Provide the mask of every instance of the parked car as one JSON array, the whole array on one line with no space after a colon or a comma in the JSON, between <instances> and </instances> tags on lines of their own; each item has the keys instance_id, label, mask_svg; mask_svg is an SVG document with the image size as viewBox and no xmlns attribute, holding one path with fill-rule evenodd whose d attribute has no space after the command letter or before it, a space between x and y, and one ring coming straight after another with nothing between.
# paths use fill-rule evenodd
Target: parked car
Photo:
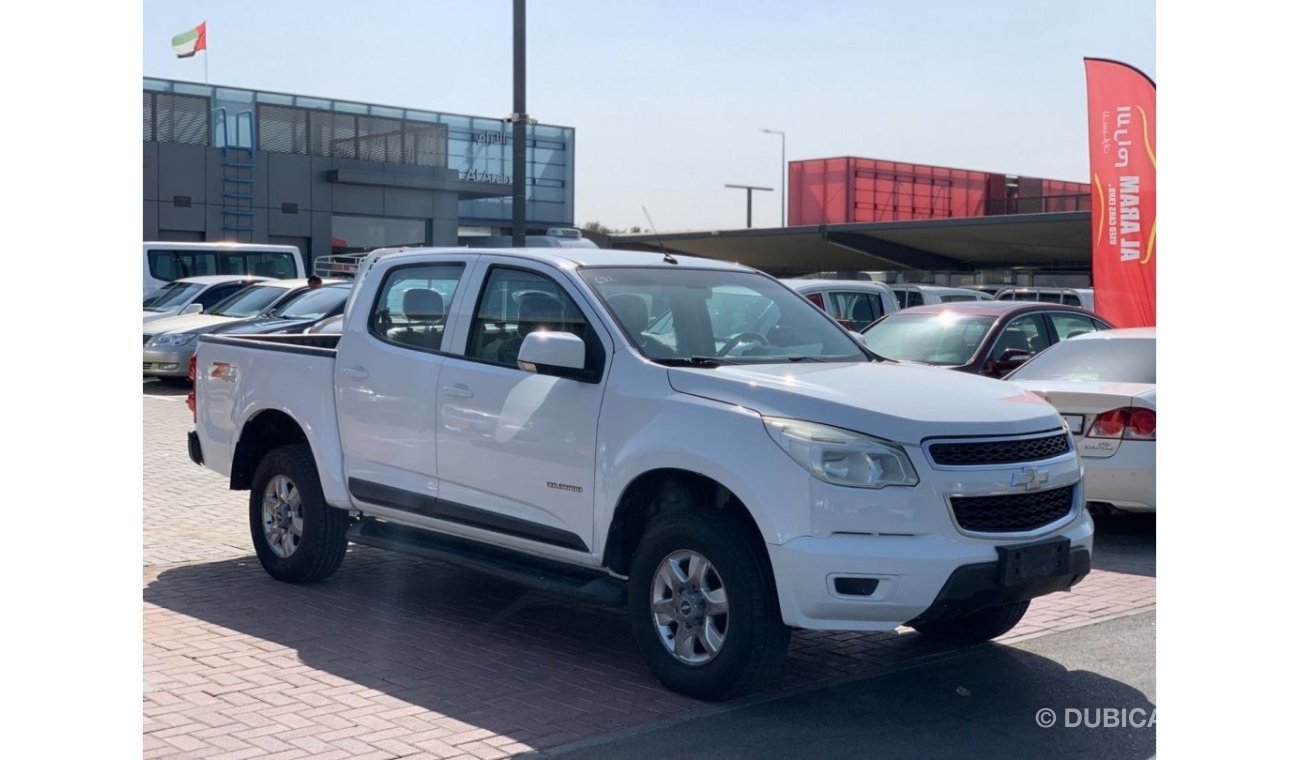
<instances>
[{"instance_id":1,"label":"parked car","mask_svg":"<svg viewBox=\"0 0 1300 760\"><path fill-rule=\"evenodd\" d=\"M1108 329L1112 326L1096 315L1079 308L1035 302L980 301L910 308L887 316L862 331L863 344L874 353L892 359L929 364L999 378L1052 344L1079 334Z\"/></svg>"},{"instance_id":2,"label":"parked car","mask_svg":"<svg viewBox=\"0 0 1300 760\"><path fill-rule=\"evenodd\" d=\"M991 296L978 290L964 288L917 284L895 284L891 286L901 310L918 306L970 301L991 300Z\"/></svg>"},{"instance_id":3,"label":"parked car","mask_svg":"<svg viewBox=\"0 0 1300 760\"><path fill-rule=\"evenodd\" d=\"M671 689L699 698L722 699L758 689L780 669L792 628L890 632L902 623L939 640L985 641L1014 627L1035 597L1072 587L1089 572L1094 524L1083 506L1079 461L1056 411L1041 398L984 378L874 360L826 313L761 271L709 259L616 249L414 249L370 259L347 303L341 335L202 336L196 358L196 429L188 434L189 456L249 493L248 524L258 560L268 575L291 584L321 581L341 567L349 541L464 564L517 582L627 608L632 635L651 672Z\"/></svg>"},{"instance_id":4,"label":"parked car","mask_svg":"<svg viewBox=\"0 0 1300 760\"><path fill-rule=\"evenodd\" d=\"M1054 303L1075 306L1091 311L1095 310L1093 289L1089 288L1022 287L1005 287L996 293L995 300L1030 301L1036 301Z\"/></svg>"},{"instance_id":5,"label":"parked car","mask_svg":"<svg viewBox=\"0 0 1300 760\"><path fill-rule=\"evenodd\" d=\"M343 315L340 314L320 321L306 328L303 332L306 334L315 334L338 335L342 333Z\"/></svg>"},{"instance_id":6,"label":"parked car","mask_svg":"<svg viewBox=\"0 0 1300 760\"><path fill-rule=\"evenodd\" d=\"M1055 344L1004 378L1047 400L1061 413L1073 435L1085 470L1084 489L1088 505L1100 511L1155 512L1156 504L1156 328L1125 328L1089 333Z\"/></svg>"},{"instance_id":7,"label":"parked car","mask_svg":"<svg viewBox=\"0 0 1300 760\"><path fill-rule=\"evenodd\" d=\"M859 331L883 315L897 311L899 307L892 290L884 283L862 280L784 279L783 283L803 295L816 305L826 311L843 326L854 331Z\"/></svg>"},{"instance_id":8,"label":"parked car","mask_svg":"<svg viewBox=\"0 0 1300 760\"><path fill-rule=\"evenodd\" d=\"M143 336L143 375L148 376L179 378L187 377L189 357L193 354L198 336L240 320L257 317L273 309L288 299L308 288L307 279L269 279L238 291L202 314L176 315L146 324Z\"/></svg>"},{"instance_id":9,"label":"parked car","mask_svg":"<svg viewBox=\"0 0 1300 760\"><path fill-rule=\"evenodd\" d=\"M185 278L168 283L143 300L143 322L146 323L178 314L201 313L244 287L268 279L263 277L217 275Z\"/></svg>"},{"instance_id":10,"label":"parked car","mask_svg":"<svg viewBox=\"0 0 1300 760\"><path fill-rule=\"evenodd\" d=\"M259 316L219 326L212 330L212 334L291 334L308 332L310 328L327 319L342 314L345 303L352 288L351 282L341 282L300 292Z\"/></svg>"},{"instance_id":11,"label":"parked car","mask_svg":"<svg viewBox=\"0 0 1300 760\"><path fill-rule=\"evenodd\" d=\"M211 275L247 275L280 279L307 277L299 249L295 246L225 242L202 243L156 241L143 243L143 295L149 295L169 282L182 278Z\"/></svg>"}]
</instances>

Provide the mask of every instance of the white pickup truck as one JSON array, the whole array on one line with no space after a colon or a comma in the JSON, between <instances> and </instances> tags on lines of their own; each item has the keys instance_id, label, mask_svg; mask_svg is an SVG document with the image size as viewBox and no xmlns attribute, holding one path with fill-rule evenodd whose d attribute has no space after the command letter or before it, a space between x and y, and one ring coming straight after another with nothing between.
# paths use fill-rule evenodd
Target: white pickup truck
<instances>
[{"instance_id":1,"label":"white pickup truck","mask_svg":"<svg viewBox=\"0 0 1300 760\"><path fill-rule=\"evenodd\" d=\"M653 673L671 689L704 699L725 699L756 688L779 670L792 628L888 632L903 624L938 638L979 642L1015 626L1033 597L1069 588L1089 572L1094 524L1084 508L1077 451L1057 412L1038 397L1005 382L874 358L824 312L768 275L738 265L656 253L581 249L410 249L372 254L362 265L338 335L201 337L195 365L196 427L188 443L193 460L229 478L231 489L248 489L251 539L264 569L277 579L296 583L322 580L341 566L348 541L452 560L523 583L627 607L634 639Z\"/></svg>"}]
</instances>

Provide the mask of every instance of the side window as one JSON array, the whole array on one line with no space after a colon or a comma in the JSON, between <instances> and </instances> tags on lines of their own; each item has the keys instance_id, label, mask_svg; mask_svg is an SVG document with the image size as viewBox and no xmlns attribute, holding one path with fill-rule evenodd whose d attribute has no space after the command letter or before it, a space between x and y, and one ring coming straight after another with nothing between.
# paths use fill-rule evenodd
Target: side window
<instances>
[{"instance_id":1,"label":"side window","mask_svg":"<svg viewBox=\"0 0 1300 760\"><path fill-rule=\"evenodd\" d=\"M210 288L198 296L195 301L203 306L205 311L209 310L215 304L236 292L244 287L245 283L228 283Z\"/></svg>"},{"instance_id":2,"label":"side window","mask_svg":"<svg viewBox=\"0 0 1300 760\"><path fill-rule=\"evenodd\" d=\"M1083 315L1056 312L1047 315L1051 321L1059 340L1065 340L1074 336L1095 331L1093 320Z\"/></svg>"},{"instance_id":3,"label":"side window","mask_svg":"<svg viewBox=\"0 0 1300 760\"><path fill-rule=\"evenodd\" d=\"M387 274L371 310L368 321L370 332L381 340L410 348L435 351L441 350L445 326L445 315L463 273L464 265L460 263L406 266L395 269Z\"/></svg>"},{"instance_id":4,"label":"side window","mask_svg":"<svg viewBox=\"0 0 1300 760\"><path fill-rule=\"evenodd\" d=\"M1110 327L1103 323L1096 320L1091 320L1092 323L1097 331L1110 329Z\"/></svg>"},{"instance_id":5,"label":"side window","mask_svg":"<svg viewBox=\"0 0 1300 760\"><path fill-rule=\"evenodd\" d=\"M883 314L883 307L879 293L850 292L830 292L831 303L830 314L856 331L865 327Z\"/></svg>"},{"instance_id":6,"label":"side window","mask_svg":"<svg viewBox=\"0 0 1300 760\"><path fill-rule=\"evenodd\" d=\"M908 291L906 295L906 308L911 308L909 307L924 305L924 298L921 292L915 291Z\"/></svg>"},{"instance_id":7,"label":"side window","mask_svg":"<svg viewBox=\"0 0 1300 760\"><path fill-rule=\"evenodd\" d=\"M826 304L821 293L814 292L806 294L808 300L820 308L826 310Z\"/></svg>"},{"instance_id":8,"label":"side window","mask_svg":"<svg viewBox=\"0 0 1300 760\"><path fill-rule=\"evenodd\" d=\"M1008 324L998 338L989 356L990 359L997 360L1008 349L1026 350L1032 355L1046 348L1048 343L1046 338L1044 326L1039 315L1035 314L1029 314L1015 319Z\"/></svg>"},{"instance_id":9,"label":"side window","mask_svg":"<svg viewBox=\"0 0 1300 760\"><path fill-rule=\"evenodd\" d=\"M1078 296L1072 293L1064 293L1062 303L1075 306L1082 306L1081 302Z\"/></svg>"},{"instance_id":10,"label":"side window","mask_svg":"<svg viewBox=\"0 0 1300 760\"><path fill-rule=\"evenodd\" d=\"M551 278L531 271L494 266L490 271L474 315L467 356L516 368L519 348L527 334L540 329L568 332L583 338L587 342L589 358L599 341L589 329L585 317L565 291Z\"/></svg>"}]
</instances>

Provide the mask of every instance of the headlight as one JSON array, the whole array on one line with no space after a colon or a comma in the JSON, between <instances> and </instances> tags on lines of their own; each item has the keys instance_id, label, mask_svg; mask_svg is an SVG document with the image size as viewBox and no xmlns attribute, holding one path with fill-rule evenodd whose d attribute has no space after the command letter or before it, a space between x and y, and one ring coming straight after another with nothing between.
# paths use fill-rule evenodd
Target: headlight
<instances>
[{"instance_id":1,"label":"headlight","mask_svg":"<svg viewBox=\"0 0 1300 760\"><path fill-rule=\"evenodd\" d=\"M197 333L181 333L179 334L162 334L157 336L151 341L151 345L160 346L181 346L186 345L195 341L197 337Z\"/></svg>"},{"instance_id":2,"label":"headlight","mask_svg":"<svg viewBox=\"0 0 1300 760\"><path fill-rule=\"evenodd\" d=\"M793 459L820 480L837 485L867 488L881 488L887 486L915 486L918 482L918 477L906 454L901 447L855 432L810 422L789 419L764 417L764 423L770 436Z\"/></svg>"}]
</instances>

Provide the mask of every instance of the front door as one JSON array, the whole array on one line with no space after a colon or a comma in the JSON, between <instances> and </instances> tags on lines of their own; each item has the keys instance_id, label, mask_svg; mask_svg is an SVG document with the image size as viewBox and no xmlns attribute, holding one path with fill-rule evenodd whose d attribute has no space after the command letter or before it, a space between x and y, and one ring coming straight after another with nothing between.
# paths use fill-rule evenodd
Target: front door
<instances>
[{"instance_id":1,"label":"front door","mask_svg":"<svg viewBox=\"0 0 1300 760\"><path fill-rule=\"evenodd\" d=\"M525 335L536 330L565 331L582 337L587 344L587 366L604 368L611 344L603 328L594 320L582 294L568 289L547 267L502 258L483 266L474 310L462 356L448 356L438 383L439 425L437 446L441 501L451 520L489 532L502 543L565 550L588 554L593 543L593 493L597 423L604 389L603 382L587 382L527 372L518 368L517 355Z\"/></svg>"}]
</instances>

